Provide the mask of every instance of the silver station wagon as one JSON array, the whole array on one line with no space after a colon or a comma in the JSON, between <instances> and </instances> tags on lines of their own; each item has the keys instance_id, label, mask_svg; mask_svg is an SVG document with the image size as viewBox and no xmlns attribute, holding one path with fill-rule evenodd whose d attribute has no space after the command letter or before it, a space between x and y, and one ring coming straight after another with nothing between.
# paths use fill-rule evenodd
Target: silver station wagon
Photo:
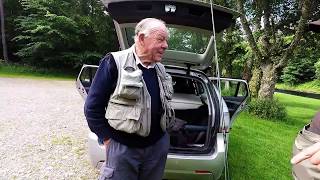
<instances>
[{"instance_id":1,"label":"silver station wagon","mask_svg":"<svg viewBox=\"0 0 320 180\"><path fill-rule=\"evenodd\" d=\"M242 80L214 77L208 77L207 74L212 70L211 66L215 55L215 47L213 32L220 33L234 23L238 13L214 4L211 9L211 4L190 0L173 0L169 1L163 0L154 1L118 0L103 0L106 12L113 19L121 50L129 48L134 42L134 28L137 22L146 17L155 17L165 21L169 29L170 36L168 40L169 47L164 56L162 61L166 66L166 70L173 78L174 95L171 102L175 110L176 117L183 125L180 130L170 133L170 151L167 158L164 179L179 179L183 180L194 179L218 179L227 165L228 138L232 123L243 108L248 98L248 87L246 82ZM86 98L98 66L92 65L83 65L76 84L78 90L84 99ZM105 160L105 153L104 146L99 144L95 133L89 132L88 140L89 156L93 166L99 168ZM214 19L214 29L211 13L212 9ZM216 71L220 70L215 66Z\"/></svg>"}]
</instances>

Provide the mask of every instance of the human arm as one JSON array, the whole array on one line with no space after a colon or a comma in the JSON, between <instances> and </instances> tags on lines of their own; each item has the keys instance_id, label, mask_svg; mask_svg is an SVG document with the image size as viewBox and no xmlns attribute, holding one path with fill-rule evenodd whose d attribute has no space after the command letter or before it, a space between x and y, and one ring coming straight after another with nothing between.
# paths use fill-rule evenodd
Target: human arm
<instances>
[{"instance_id":1,"label":"human arm","mask_svg":"<svg viewBox=\"0 0 320 180\"><path fill-rule=\"evenodd\" d=\"M106 109L110 96L113 92L115 88L117 80L118 73L117 72L117 68L114 60L111 54L107 54L100 62L99 67L96 73L85 102L84 111L88 125L91 131L95 133L98 137L100 139L104 141L108 139L110 131L108 131L109 125L105 116Z\"/></svg>"}]
</instances>

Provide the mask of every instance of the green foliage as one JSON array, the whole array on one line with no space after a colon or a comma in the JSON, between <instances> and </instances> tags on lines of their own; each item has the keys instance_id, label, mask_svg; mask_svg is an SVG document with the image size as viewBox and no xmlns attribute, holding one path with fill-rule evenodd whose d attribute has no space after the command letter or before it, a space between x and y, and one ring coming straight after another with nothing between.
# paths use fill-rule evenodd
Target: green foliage
<instances>
[{"instance_id":1,"label":"green foliage","mask_svg":"<svg viewBox=\"0 0 320 180\"><path fill-rule=\"evenodd\" d=\"M82 0L24 0L21 2L23 9L23 14L15 19L17 29L20 33L12 39L17 45L18 49L16 53L25 63L43 67L60 67L79 68L84 63L96 64L106 51L111 51L116 49L116 40L114 31L110 17L104 16L102 12L102 6L98 1Z\"/></svg>"},{"instance_id":2,"label":"green foliage","mask_svg":"<svg viewBox=\"0 0 320 180\"><path fill-rule=\"evenodd\" d=\"M291 58L286 68L283 69L281 78L280 79L288 85L292 85L290 86L296 85L310 81L314 80L315 78L316 65L314 65L319 58L320 60L320 53L318 49L320 48L320 34L312 33L305 33L303 38L300 42L300 45L298 49L294 52L295 56ZM289 38L288 36L285 38Z\"/></svg>"},{"instance_id":3,"label":"green foliage","mask_svg":"<svg viewBox=\"0 0 320 180\"><path fill-rule=\"evenodd\" d=\"M169 49L181 51L184 51L198 53L204 53L210 40L211 34L210 34L206 32L199 32L182 29L174 28L169 28L169 30L170 38L168 43L169 45Z\"/></svg>"},{"instance_id":4,"label":"green foliage","mask_svg":"<svg viewBox=\"0 0 320 180\"><path fill-rule=\"evenodd\" d=\"M292 61L284 68L282 77L280 78L287 84L288 84L292 85L305 82L310 80L314 77L315 73L315 69L313 65L314 63L307 58L303 58L301 59L297 59L294 61Z\"/></svg>"},{"instance_id":5,"label":"green foliage","mask_svg":"<svg viewBox=\"0 0 320 180\"><path fill-rule=\"evenodd\" d=\"M319 81L320 79L320 60L317 62L316 62L314 66L316 70L315 69L316 77Z\"/></svg>"},{"instance_id":6,"label":"green foliage","mask_svg":"<svg viewBox=\"0 0 320 180\"><path fill-rule=\"evenodd\" d=\"M253 115L257 116L257 117L271 120L284 121L287 116L286 110L284 106L276 99L252 99L248 106L248 112Z\"/></svg>"},{"instance_id":7,"label":"green foliage","mask_svg":"<svg viewBox=\"0 0 320 180\"><path fill-rule=\"evenodd\" d=\"M244 40L241 33L236 27L232 27L226 31L222 34L222 37L217 39L217 48L219 53L218 56L220 60L220 66L222 73L223 77L241 77L242 75L243 69L246 62L250 57L245 54L249 53L250 54L248 47L248 45Z\"/></svg>"}]
</instances>

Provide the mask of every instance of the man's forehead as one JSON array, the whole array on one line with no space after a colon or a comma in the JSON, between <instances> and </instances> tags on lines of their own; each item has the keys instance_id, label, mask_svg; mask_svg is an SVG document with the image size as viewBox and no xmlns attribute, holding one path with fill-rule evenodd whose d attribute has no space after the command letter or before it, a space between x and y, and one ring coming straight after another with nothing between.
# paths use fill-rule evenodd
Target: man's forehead
<instances>
[{"instance_id":1,"label":"man's forehead","mask_svg":"<svg viewBox=\"0 0 320 180\"><path fill-rule=\"evenodd\" d=\"M164 26L160 27L155 27L150 30L150 34L152 34L164 36L168 36L169 34L168 29Z\"/></svg>"}]
</instances>

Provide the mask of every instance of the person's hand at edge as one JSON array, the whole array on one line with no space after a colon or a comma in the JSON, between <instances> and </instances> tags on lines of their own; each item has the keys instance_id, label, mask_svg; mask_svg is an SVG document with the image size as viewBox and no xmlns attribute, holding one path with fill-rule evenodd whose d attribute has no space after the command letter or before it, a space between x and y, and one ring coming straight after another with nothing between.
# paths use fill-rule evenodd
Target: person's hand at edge
<instances>
[{"instance_id":1,"label":"person's hand at edge","mask_svg":"<svg viewBox=\"0 0 320 180\"><path fill-rule=\"evenodd\" d=\"M302 151L294 156L291 160L292 165L293 164L297 164L304 160L309 159L311 163L317 166L317 170L318 168L320 171L320 142L318 142L307 148Z\"/></svg>"}]
</instances>

